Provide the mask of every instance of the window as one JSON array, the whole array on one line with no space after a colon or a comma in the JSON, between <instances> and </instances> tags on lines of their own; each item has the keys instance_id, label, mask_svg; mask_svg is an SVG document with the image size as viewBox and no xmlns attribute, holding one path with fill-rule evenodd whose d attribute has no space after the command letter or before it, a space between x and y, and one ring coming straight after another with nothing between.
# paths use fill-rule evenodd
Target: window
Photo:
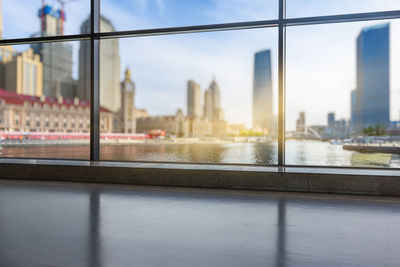
<instances>
[{"instance_id":1,"label":"window","mask_svg":"<svg viewBox=\"0 0 400 267\"><path fill-rule=\"evenodd\" d=\"M390 20L293 27L287 29L287 73L286 102L286 156L286 163L292 165L308 165L370 167L385 167L396 168L400 167L400 157L395 153L383 153L386 151L395 152L400 144L396 140L398 126L392 122L399 121L400 104L398 98L400 81L398 77L400 63L393 48L399 45L398 36L400 25L400 20ZM300 99L314 99L318 101L297 101Z\"/></svg>"},{"instance_id":2,"label":"window","mask_svg":"<svg viewBox=\"0 0 400 267\"><path fill-rule=\"evenodd\" d=\"M2 26L3 33L2 34L2 39L10 39L27 37L54 36L77 34L81 33L79 25L74 23L74 21L81 22L85 20L90 12L90 0L73 1L69 1L64 4L59 3L56 1L41 1L19 0L17 1L1 1L3 21L7 21L7 25ZM62 17L67 19L63 21Z\"/></svg>"},{"instance_id":3,"label":"window","mask_svg":"<svg viewBox=\"0 0 400 267\"><path fill-rule=\"evenodd\" d=\"M128 153L114 144L118 139L107 140L102 146L101 159L107 160L212 163L225 163L271 165L276 165L278 156L277 143L277 88L277 29L267 28L219 32L195 33L191 34L134 38L108 39L101 41L100 60L100 104L106 107L107 111L102 112L103 117L112 116L113 120L103 120L101 125L102 135L107 136L111 133L123 133L133 138L124 142L130 146L123 147ZM124 59L129 60L131 69L121 70L125 74L122 90L111 84L120 81L107 69ZM137 118L135 125L128 118L136 115L133 110L136 106L144 109L145 116ZM106 50L113 50L116 46L132 48L129 50L123 50L124 54L108 55ZM124 110L122 118L109 111ZM153 76L148 73L157 73L157 80ZM134 133L128 134L132 128ZM180 55L177 60L177 50ZM113 128L108 122L113 122ZM154 61L155 56L160 58Z\"/></svg>"},{"instance_id":4,"label":"window","mask_svg":"<svg viewBox=\"0 0 400 267\"><path fill-rule=\"evenodd\" d=\"M25 65L20 67L20 76L27 78L18 82L18 88L5 88L9 93L31 94L31 97L14 95L12 102L28 109L30 104L37 113L52 117L57 115L64 140L74 139L75 134L89 142L90 123L98 123L91 134L99 135L101 142L75 149L68 140L50 154L56 158L89 159L90 149L95 160L107 160L231 164L400 168L400 105L398 101L400 84L399 39L400 3L395 0L336 0L318 1L314 0L194 1L121 1L101 0L98 14L91 15L99 18L100 24L92 29L90 24L90 1L66 2L63 10L57 0L44 6L32 1L21 1L22 5L30 10L39 10L39 19L32 11L32 19L39 23L21 24L23 13L14 12L10 3L4 3L4 20L13 22L4 26L4 49L10 45L10 55L23 56ZM99 106L95 105L92 115L90 104L92 89L99 94ZM16 154L34 158L35 150L28 146ZM51 140L56 136L36 130L42 140ZM19 38L32 36L32 45ZM57 15L67 13L69 20L61 20ZM39 119L31 122L38 127L42 123ZM21 119L11 116L10 124ZM99 44L100 51L90 51ZM61 35L69 34L67 42ZM4 129L12 129L11 125L5 125ZM47 128L50 122L43 120ZM89 78L98 77L98 82Z\"/></svg>"},{"instance_id":5,"label":"window","mask_svg":"<svg viewBox=\"0 0 400 267\"><path fill-rule=\"evenodd\" d=\"M64 125L62 120L75 115L75 108L70 109L74 104L74 97L80 98L78 106L86 109L84 116L90 117L90 92L90 87L86 86L86 75L90 74L85 69L90 67L85 64L79 55L79 49L89 41L76 39L78 40L65 42L56 40L52 42L35 42L31 44L13 44L7 47L16 52L16 62L23 62L16 64L7 64L3 67L9 75L4 75L5 83L9 88L4 88L4 92L0 92L0 99L5 101L0 104L1 109L12 115L7 123L1 126L5 129L5 140L10 139L17 135L17 127L22 131L28 140L43 140L39 142L22 142L17 144L12 148L6 145L0 157L46 158L75 159L89 159L89 146L83 146L77 150L70 140L78 137L89 141L89 136L81 130L75 131L77 135L65 134L60 142L52 142L60 138L60 133L66 132L69 126L66 120ZM61 124L52 121L57 116ZM44 153L37 153L37 149L43 149ZM11 27L13 23L8 23L4 28ZM54 149L54 153L49 153L50 149ZM24 116L29 113L33 116Z\"/></svg>"}]
</instances>

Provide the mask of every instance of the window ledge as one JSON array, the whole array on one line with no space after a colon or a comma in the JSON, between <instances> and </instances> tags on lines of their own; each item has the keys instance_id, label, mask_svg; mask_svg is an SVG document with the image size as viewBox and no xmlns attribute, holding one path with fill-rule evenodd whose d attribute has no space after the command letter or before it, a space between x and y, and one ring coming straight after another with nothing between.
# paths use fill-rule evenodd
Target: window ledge
<instances>
[{"instance_id":1,"label":"window ledge","mask_svg":"<svg viewBox=\"0 0 400 267\"><path fill-rule=\"evenodd\" d=\"M162 163L125 162L68 160L26 159L10 159L2 158L0 162L0 178L9 179L42 180L88 182L113 183L144 185L196 187L232 189L271 190L287 191L361 194L370 195L400 196L400 170L317 167L294 167L231 165L190 164Z\"/></svg>"}]
</instances>

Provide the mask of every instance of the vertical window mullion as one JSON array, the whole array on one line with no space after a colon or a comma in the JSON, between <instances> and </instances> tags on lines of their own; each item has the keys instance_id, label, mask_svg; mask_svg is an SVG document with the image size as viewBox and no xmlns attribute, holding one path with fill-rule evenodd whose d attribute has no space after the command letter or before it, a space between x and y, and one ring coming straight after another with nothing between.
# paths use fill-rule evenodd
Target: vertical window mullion
<instances>
[{"instance_id":1,"label":"vertical window mullion","mask_svg":"<svg viewBox=\"0 0 400 267\"><path fill-rule=\"evenodd\" d=\"M284 166L285 162L285 78L286 48L286 27L285 23L286 17L286 0L279 0L279 20L278 57L278 70L279 74L278 83L278 166Z\"/></svg>"},{"instance_id":2,"label":"vertical window mullion","mask_svg":"<svg viewBox=\"0 0 400 267\"><path fill-rule=\"evenodd\" d=\"M95 33L99 33L100 23L100 0L91 0L90 27L90 51L91 55L90 58L91 62L90 67L90 85L91 94L90 101L91 105L90 120L90 160L95 161L99 160L100 142L100 130L99 126L100 114L99 83L99 48L99 39L95 37Z\"/></svg>"}]
</instances>

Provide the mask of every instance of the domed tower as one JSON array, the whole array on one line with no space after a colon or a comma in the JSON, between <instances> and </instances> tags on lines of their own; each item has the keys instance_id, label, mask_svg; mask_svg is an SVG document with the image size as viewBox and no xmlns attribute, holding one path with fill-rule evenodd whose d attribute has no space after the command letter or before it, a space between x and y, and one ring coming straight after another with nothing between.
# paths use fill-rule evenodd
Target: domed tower
<instances>
[{"instance_id":1,"label":"domed tower","mask_svg":"<svg viewBox=\"0 0 400 267\"><path fill-rule=\"evenodd\" d=\"M131 78L131 71L128 67L125 72L125 77L121 84L121 132L126 133L135 133L136 131L135 106L134 104L135 92L135 84Z\"/></svg>"}]
</instances>

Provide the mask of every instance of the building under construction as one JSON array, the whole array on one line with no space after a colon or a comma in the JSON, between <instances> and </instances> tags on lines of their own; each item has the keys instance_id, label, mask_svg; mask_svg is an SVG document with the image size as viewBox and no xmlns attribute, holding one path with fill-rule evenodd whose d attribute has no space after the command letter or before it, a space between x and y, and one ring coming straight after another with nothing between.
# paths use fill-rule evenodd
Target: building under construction
<instances>
[{"instance_id":1,"label":"building under construction","mask_svg":"<svg viewBox=\"0 0 400 267\"><path fill-rule=\"evenodd\" d=\"M43 65L43 89L44 95L57 97L60 96L71 98L77 96L77 81L74 80L72 76L72 45L66 43L59 42L55 43L46 43L32 44L31 46L35 53L39 54ZM60 9L57 9L49 5L42 1L42 6L38 12L38 16L40 19L40 31L32 36L46 36L63 35L64 31L64 22L66 18L63 6L63 2L59 1L62 5Z\"/></svg>"}]
</instances>

